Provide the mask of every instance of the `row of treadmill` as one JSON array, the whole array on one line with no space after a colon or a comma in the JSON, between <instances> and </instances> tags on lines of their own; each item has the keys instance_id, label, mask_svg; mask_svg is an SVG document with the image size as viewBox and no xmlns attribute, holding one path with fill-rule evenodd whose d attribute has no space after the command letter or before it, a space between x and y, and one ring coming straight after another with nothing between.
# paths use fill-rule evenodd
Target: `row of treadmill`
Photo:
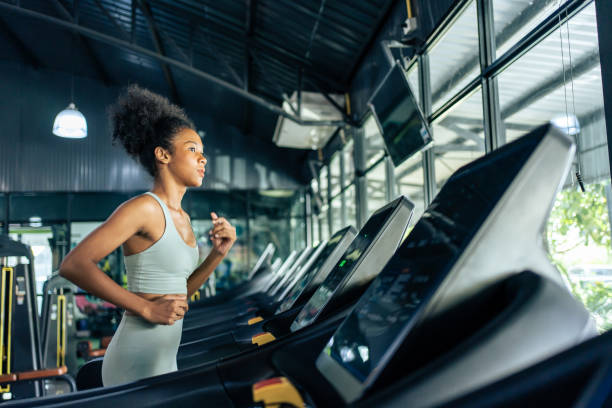
<instances>
[{"instance_id":1,"label":"row of treadmill","mask_svg":"<svg viewBox=\"0 0 612 408\"><path fill-rule=\"evenodd\" d=\"M92 360L80 369L76 381L79 391L63 395L10 401L5 405L15 407L205 406L214 407L425 407L520 406L542 404L549 406L612 406L612 337L608 334L598 335L588 311L571 296L560 274L549 261L542 243L542 228L572 163L575 147L570 138L549 124L463 167L453 174L410 231L413 204L403 195L374 212L359 232L350 226L337 231L328 240L272 263L274 248L269 244L253 269L249 280L227 293L193 303L184 320L176 372L112 387L101 387L101 359Z\"/></svg>"}]
</instances>

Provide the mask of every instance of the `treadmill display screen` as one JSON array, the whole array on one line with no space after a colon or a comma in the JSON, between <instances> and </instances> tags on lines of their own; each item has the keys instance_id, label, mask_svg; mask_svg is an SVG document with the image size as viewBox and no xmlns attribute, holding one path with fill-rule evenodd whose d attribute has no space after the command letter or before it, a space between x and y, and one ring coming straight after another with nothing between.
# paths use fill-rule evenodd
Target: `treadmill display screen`
<instances>
[{"instance_id":1,"label":"treadmill display screen","mask_svg":"<svg viewBox=\"0 0 612 408\"><path fill-rule=\"evenodd\" d=\"M526 136L458 170L448 181L398 250L330 340L323 351L352 377L365 387L371 385L412 328L418 321L430 299L445 277L536 147L541 137Z\"/></svg>"},{"instance_id":2,"label":"treadmill display screen","mask_svg":"<svg viewBox=\"0 0 612 408\"><path fill-rule=\"evenodd\" d=\"M343 279L351 274L360 257L372 243L374 238L378 233L388 217L393 213L394 206L387 206L373 215L372 215L356 237L351 243L340 260L326 278L300 312L294 321L291 326L291 331L295 331L312 323L317 317L328 302Z\"/></svg>"},{"instance_id":3,"label":"treadmill display screen","mask_svg":"<svg viewBox=\"0 0 612 408\"><path fill-rule=\"evenodd\" d=\"M332 236L325 247L322 251L313 265L309 269L300 279L295 285L285 300L280 305L276 313L280 313L290 309L314 277L318 274L321 267L334 250L343 237L350 229L344 229Z\"/></svg>"}]
</instances>

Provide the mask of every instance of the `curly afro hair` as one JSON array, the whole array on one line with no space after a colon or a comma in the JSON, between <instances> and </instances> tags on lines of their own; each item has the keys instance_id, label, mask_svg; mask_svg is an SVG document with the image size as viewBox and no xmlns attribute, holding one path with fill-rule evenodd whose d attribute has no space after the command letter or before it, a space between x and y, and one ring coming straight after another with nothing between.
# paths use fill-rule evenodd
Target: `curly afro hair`
<instances>
[{"instance_id":1,"label":"curly afro hair","mask_svg":"<svg viewBox=\"0 0 612 408\"><path fill-rule=\"evenodd\" d=\"M135 85L130 85L114 104L110 106L108 111L111 124L113 145L120 140L127 153L142 165L152 177L156 177L158 173L154 151L157 145L172 152L172 139L179 130L186 128L195 129L194 125L189 119L181 108L171 103L167 98Z\"/></svg>"}]
</instances>

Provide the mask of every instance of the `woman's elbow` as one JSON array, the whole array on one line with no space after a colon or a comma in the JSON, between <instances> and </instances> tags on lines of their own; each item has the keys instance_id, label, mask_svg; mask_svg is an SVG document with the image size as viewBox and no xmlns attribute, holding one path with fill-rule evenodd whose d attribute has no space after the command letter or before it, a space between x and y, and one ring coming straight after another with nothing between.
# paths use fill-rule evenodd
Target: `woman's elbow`
<instances>
[{"instance_id":1,"label":"woman's elbow","mask_svg":"<svg viewBox=\"0 0 612 408\"><path fill-rule=\"evenodd\" d=\"M74 263L71 256L67 256L62 262L59 269L59 275L64 278L70 280L72 279L74 272Z\"/></svg>"}]
</instances>

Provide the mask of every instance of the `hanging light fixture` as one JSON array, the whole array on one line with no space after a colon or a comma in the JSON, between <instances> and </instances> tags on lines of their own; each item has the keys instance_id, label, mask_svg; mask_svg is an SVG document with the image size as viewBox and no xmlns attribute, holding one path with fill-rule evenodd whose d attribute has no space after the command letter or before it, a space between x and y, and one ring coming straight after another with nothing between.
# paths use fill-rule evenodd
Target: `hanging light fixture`
<instances>
[{"instance_id":1,"label":"hanging light fixture","mask_svg":"<svg viewBox=\"0 0 612 408\"><path fill-rule=\"evenodd\" d=\"M87 123L84 116L76 107L73 101L74 101L74 71L71 74L71 101L67 108L58 113L54 121L52 133L60 137L69 138L83 138L87 137ZM72 46L74 46L74 42L73 40ZM71 48L71 55L72 53L72 47Z\"/></svg>"},{"instance_id":2,"label":"hanging light fixture","mask_svg":"<svg viewBox=\"0 0 612 408\"><path fill-rule=\"evenodd\" d=\"M85 118L81 112L76 108L75 104L71 102L66 109L62 110L56 117L53 126L53 134L66 138L85 138L87 135L87 123Z\"/></svg>"}]
</instances>

